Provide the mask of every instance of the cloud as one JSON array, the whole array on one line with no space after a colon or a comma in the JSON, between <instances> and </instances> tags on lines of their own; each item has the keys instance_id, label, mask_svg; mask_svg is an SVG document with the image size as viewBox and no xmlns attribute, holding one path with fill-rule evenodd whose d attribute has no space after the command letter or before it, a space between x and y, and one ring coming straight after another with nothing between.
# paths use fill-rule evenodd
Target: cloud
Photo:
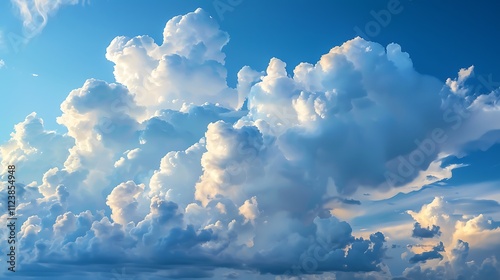
<instances>
[{"instance_id":1,"label":"cloud","mask_svg":"<svg viewBox=\"0 0 500 280\"><path fill-rule=\"evenodd\" d=\"M459 70L457 79L453 79L449 78L446 80L446 84L450 89L453 93L457 94L464 95L467 93L467 89L464 85L465 81L471 77L473 76L474 66L470 66L468 69L463 68Z\"/></svg>"},{"instance_id":2,"label":"cloud","mask_svg":"<svg viewBox=\"0 0 500 280\"><path fill-rule=\"evenodd\" d=\"M239 186L248 184L248 179L262 171L262 167L258 163L262 159L258 156L264 148L262 136L258 129L252 126L244 126L239 129L235 129L230 124L220 121L209 125L205 136L207 152L203 156L201 161L204 172L196 186L195 198L200 201L205 206L212 200L219 195L227 197L238 203L245 201L243 190Z\"/></svg>"},{"instance_id":3,"label":"cloud","mask_svg":"<svg viewBox=\"0 0 500 280\"><path fill-rule=\"evenodd\" d=\"M55 167L61 168L69 154L69 150L74 144L73 139L64 135L60 135L54 131L49 131L44 128L44 121L34 112L26 117L24 121L14 126L14 130L9 141L0 147L0 159L3 166L15 164L22 173L24 182L29 183L36 181L40 182L41 176L48 170ZM7 171L3 169L2 174Z\"/></svg>"},{"instance_id":4,"label":"cloud","mask_svg":"<svg viewBox=\"0 0 500 280\"><path fill-rule=\"evenodd\" d=\"M424 263L429 260L434 259L443 259L443 256L439 253L444 251L444 246L442 242L439 243L439 244L434 247L433 247L431 251L424 252L420 254L416 254L409 259L410 264L411 263L415 263L420 262Z\"/></svg>"},{"instance_id":5,"label":"cloud","mask_svg":"<svg viewBox=\"0 0 500 280\"><path fill-rule=\"evenodd\" d=\"M436 79L419 73L414 70L409 56L397 45L393 44L385 48L378 44L356 38L332 49L315 64L301 63L293 70L293 77L286 72L284 62L276 58L271 60L264 76L250 89L248 105L252 120L262 120L269 124L269 133L279 137L278 144L286 158L314 168L320 176L332 176L340 194L351 195L360 187L386 192L395 186L404 186L432 167L433 162L440 161L438 156L443 140L440 136L433 140L432 135L440 134L444 137L452 124L444 115L456 116L454 112L442 106L441 94L446 95L447 90L444 84ZM317 154L322 155L315 158L309 156Z\"/></svg>"},{"instance_id":6,"label":"cloud","mask_svg":"<svg viewBox=\"0 0 500 280\"><path fill-rule=\"evenodd\" d=\"M406 269L404 275L409 279L419 279L424 276L428 279L478 279L479 275L485 279L495 279L500 271L500 267L495 263L498 255L498 239L500 235L500 222L487 218L482 214L475 216L456 213L454 207L442 197L436 197L431 203L423 205L419 212L407 211L416 221L414 230L420 228L420 223L429 229L429 225L433 225L432 228L437 230L442 229L439 237L442 241L430 251L416 254L409 259L410 263L425 262L431 259L441 259L439 263L424 268L418 265ZM443 253L445 247L454 248ZM473 261L467 259L472 255ZM488 204L483 207L488 208Z\"/></svg>"},{"instance_id":7,"label":"cloud","mask_svg":"<svg viewBox=\"0 0 500 280\"><path fill-rule=\"evenodd\" d=\"M245 203L240 207L239 208L239 213L244 217L246 222L249 221L254 222L254 220L258 217L259 213L258 205L256 197L252 197L251 199L245 201Z\"/></svg>"},{"instance_id":8,"label":"cloud","mask_svg":"<svg viewBox=\"0 0 500 280\"><path fill-rule=\"evenodd\" d=\"M404 273L405 279L478 279L476 280L485 279L497 279L500 275L500 270L497 262L496 257L488 258L481 262L477 263L473 261L468 263L466 260L469 253L469 243L458 240L455 246L451 251L451 261L447 261L442 265L435 267L422 268L422 266L414 266L405 270Z\"/></svg>"},{"instance_id":9,"label":"cloud","mask_svg":"<svg viewBox=\"0 0 500 280\"><path fill-rule=\"evenodd\" d=\"M5 68L5 64L4 60L0 59L0 68L1 70L4 66Z\"/></svg>"},{"instance_id":10,"label":"cloud","mask_svg":"<svg viewBox=\"0 0 500 280\"><path fill-rule=\"evenodd\" d=\"M440 238L444 240L445 245L451 245L457 242L457 240L464 240L475 246L486 247L493 246L495 240L498 240L500 229L500 223L482 214L476 215L466 215L459 213L455 213L453 206L442 197L435 197L433 201L428 204L424 204L419 212L407 211L418 224L428 228L432 226L435 230L438 226L441 233ZM488 205L483 206L487 209Z\"/></svg>"},{"instance_id":11,"label":"cloud","mask_svg":"<svg viewBox=\"0 0 500 280\"><path fill-rule=\"evenodd\" d=\"M60 7L67 5L75 5L79 3L79 0L11 0L12 4L18 9L19 15L23 21L24 31L24 36L29 39L39 34L44 28L48 22L48 18L56 13Z\"/></svg>"},{"instance_id":12,"label":"cloud","mask_svg":"<svg viewBox=\"0 0 500 280\"><path fill-rule=\"evenodd\" d=\"M163 31L163 43L159 46L149 36L139 36L134 38L116 37L106 49L106 58L115 64L114 69L114 74L117 81L124 85L134 93L138 104L146 107L148 111L153 113L159 109L179 109L185 104L201 105L207 102L220 104L226 107L236 108L238 104L238 95L237 91L228 87L226 81L226 70L224 66L225 55L222 50L229 40L228 34L220 30L216 21L200 8L195 11L182 16L177 16L168 21Z\"/></svg>"},{"instance_id":13,"label":"cloud","mask_svg":"<svg viewBox=\"0 0 500 280\"><path fill-rule=\"evenodd\" d=\"M116 186L107 198L106 204L110 207L112 212L111 217L115 222L124 226L131 222L137 223L137 222L141 221L144 216L141 216L137 211L138 205L137 196L144 190L144 185L137 186L133 181L129 181Z\"/></svg>"}]
</instances>

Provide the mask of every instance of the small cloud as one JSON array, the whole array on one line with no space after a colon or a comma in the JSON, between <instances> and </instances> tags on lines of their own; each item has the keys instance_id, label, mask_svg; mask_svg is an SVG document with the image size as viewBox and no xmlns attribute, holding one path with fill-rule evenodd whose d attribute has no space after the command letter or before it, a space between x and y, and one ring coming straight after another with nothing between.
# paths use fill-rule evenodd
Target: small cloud
<instances>
[{"instance_id":1,"label":"small cloud","mask_svg":"<svg viewBox=\"0 0 500 280\"><path fill-rule=\"evenodd\" d=\"M0 69L2 69L5 65L5 64L4 60L0 59Z\"/></svg>"},{"instance_id":2,"label":"small cloud","mask_svg":"<svg viewBox=\"0 0 500 280\"><path fill-rule=\"evenodd\" d=\"M435 225L432 225L432 229L431 227L425 227L427 228L422 227L420 223L416 222L414 225L414 228L412 233L412 237L423 239L424 238L432 238L436 236L440 236L441 234L440 227Z\"/></svg>"},{"instance_id":3,"label":"small cloud","mask_svg":"<svg viewBox=\"0 0 500 280\"><path fill-rule=\"evenodd\" d=\"M445 251L444 246L442 242L440 242L440 243L433 247L434 248L430 251L424 252L420 254L416 254L409 259L410 264L411 263L416 263L420 262L425 263L429 260L434 259L443 259L443 255L439 253Z\"/></svg>"},{"instance_id":4,"label":"small cloud","mask_svg":"<svg viewBox=\"0 0 500 280\"><path fill-rule=\"evenodd\" d=\"M38 77L39 75L35 73L33 73L32 76L34 77Z\"/></svg>"},{"instance_id":5,"label":"small cloud","mask_svg":"<svg viewBox=\"0 0 500 280\"><path fill-rule=\"evenodd\" d=\"M60 1L62 0L54 1L42 0L38 1L22 0L12 0L12 5L18 9L19 15L23 22L24 30L26 37L29 39L37 35L43 30L47 23L49 15L54 15L61 6L68 5L74 5L78 4L78 0L66 1Z\"/></svg>"}]
</instances>

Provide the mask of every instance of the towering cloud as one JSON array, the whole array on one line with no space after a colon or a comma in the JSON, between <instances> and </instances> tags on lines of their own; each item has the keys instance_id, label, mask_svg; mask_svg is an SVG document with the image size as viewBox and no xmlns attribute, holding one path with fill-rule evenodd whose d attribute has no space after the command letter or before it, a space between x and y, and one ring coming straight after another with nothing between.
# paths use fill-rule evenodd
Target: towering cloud
<instances>
[{"instance_id":1,"label":"towering cloud","mask_svg":"<svg viewBox=\"0 0 500 280\"><path fill-rule=\"evenodd\" d=\"M106 51L106 58L115 64L114 71L116 80L129 88L135 94L138 105L147 106L149 113L161 109L179 109L185 104L201 105L206 102L217 103L234 109L238 104L238 95L236 90L229 88L226 83L225 55L222 50L229 40L229 34L218 29L218 24L203 9L197 9L195 12L172 18L165 26L162 45L157 45L149 36L139 36L134 38L118 37L113 40Z\"/></svg>"}]
</instances>

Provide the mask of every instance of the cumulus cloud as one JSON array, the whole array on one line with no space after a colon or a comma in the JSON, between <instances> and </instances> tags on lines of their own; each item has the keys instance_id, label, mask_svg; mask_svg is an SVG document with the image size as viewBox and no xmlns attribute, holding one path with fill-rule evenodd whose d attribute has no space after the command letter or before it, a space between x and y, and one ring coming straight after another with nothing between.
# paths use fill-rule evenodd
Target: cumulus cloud
<instances>
[{"instance_id":1,"label":"cumulus cloud","mask_svg":"<svg viewBox=\"0 0 500 280\"><path fill-rule=\"evenodd\" d=\"M474 66L470 66L468 69L462 68L458 73L458 77L455 79L448 78L446 81L446 84L450 89L453 93L457 94L464 95L467 93L467 89L464 85L465 81L471 77L473 76L473 74Z\"/></svg>"},{"instance_id":2,"label":"cumulus cloud","mask_svg":"<svg viewBox=\"0 0 500 280\"><path fill-rule=\"evenodd\" d=\"M67 136L59 134L54 131L49 131L45 129L43 120L37 114L33 112L26 117L24 121L15 125L9 141L0 147L0 157L2 166L15 164L22 173L22 177L26 184L30 183L34 181L40 182L43 174L48 170L55 167L61 168L69 155L69 150L74 144L74 140ZM4 169L2 173L8 171Z\"/></svg>"},{"instance_id":3,"label":"cumulus cloud","mask_svg":"<svg viewBox=\"0 0 500 280\"><path fill-rule=\"evenodd\" d=\"M459 240L463 240L480 247L491 246L489 243L499 238L500 223L482 214L476 215L471 215L468 213L455 213L454 207L442 197L436 197L433 201L428 204L424 204L419 212L409 211L408 212L416 222L427 228L431 227L435 228L439 227L441 234L440 238L445 241L445 245L450 245L454 244Z\"/></svg>"},{"instance_id":4,"label":"cumulus cloud","mask_svg":"<svg viewBox=\"0 0 500 280\"><path fill-rule=\"evenodd\" d=\"M254 221L257 217L259 213L258 205L256 197L252 197L251 199L245 201L245 203L240 207L239 208L239 212L244 218L245 216L245 222L250 221L253 223Z\"/></svg>"},{"instance_id":5,"label":"cumulus cloud","mask_svg":"<svg viewBox=\"0 0 500 280\"><path fill-rule=\"evenodd\" d=\"M229 40L229 35L219 29L217 22L201 9L195 11L182 16L177 16L168 21L163 32L163 41L161 45L157 45L150 36L140 36L132 38L118 37L113 40L106 50L106 58L115 64L114 69L115 78L120 83L124 85L134 93L138 104L147 108L150 113L160 109L179 109L185 104L201 105L206 102L217 103L227 107L235 108L238 104L238 95L237 91L228 87L226 81L227 72L224 67L225 55L222 50Z\"/></svg>"},{"instance_id":6,"label":"cumulus cloud","mask_svg":"<svg viewBox=\"0 0 500 280\"><path fill-rule=\"evenodd\" d=\"M414 263L421 262L425 263L427 261L433 259L443 259L443 257L440 252L444 252L444 246L442 242L439 243L439 244L433 247L431 251L427 251L422 253L413 255L409 260L410 263Z\"/></svg>"},{"instance_id":7,"label":"cumulus cloud","mask_svg":"<svg viewBox=\"0 0 500 280\"><path fill-rule=\"evenodd\" d=\"M206 145L207 151L203 156L201 160L204 172L196 186L195 197L205 206L213 199L220 195L230 198L237 203L243 203L245 200L245 191L242 185L248 185L248 179L262 171L262 165L258 164L261 159L258 155L264 149L262 135L256 127L252 126L245 126L239 129L235 129L230 124L220 121L209 125L206 134Z\"/></svg>"},{"instance_id":8,"label":"cumulus cloud","mask_svg":"<svg viewBox=\"0 0 500 280\"><path fill-rule=\"evenodd\" d=\"M169 20L164 28L162 44L158 44L149 36L115 37L106 50L106 58L114 63L115 84L89 78L81 87L70 92L60 106L62 113L57 122L68 130L66 134L47 131L35 112L15 126L10 140L0 147L2 165L15 163L25 173L19 204L21 249L19 255L22 271L49 272L48 268L96 263L76 272L75 280L100 277L108 280L117 264L134 264L133 276L142 275L149 279L215 277L217 269L230 269L227 278L236 277L235 270L289 277L323 277L340 271L338 278L383 279L392 275L386 265L388 236L376 230L356 236L350 223L337 217L347 207L361 207L371 198L392 197L395 193L412 191L430 183L421 178L448 179L457 165L444 165L446 157L465 155L471 150L489 147L498 141L496 125L498 92L471 96L468 91L458 94L473 69L460 71L458 79L444 82L416 71L409 56L394 42L386 47L357 37L331 49L314 64L301 63L289 74L285 62L277 58L272 58L264 72L244 66L239 72L237 88L227 87L224 48L230 38L204 10L198 10ZM498 239L499 223L482 214L459 213L443 198L438 197L418 210L408 211L414 221L404 228L408 237L440 239L437 246L433 239L432 250L414 252L404 275L473 275L495 275L497 248L489 242ZM39 10L48 15L66 2L47 3L36 1ZM17 1L27 19L33 12L27 2Z\"/></svg>"},{"instance_id":9,"label":"cumulus cloud","mask_svg":"<svg viewBox=\"0 0 500 280\"><path fill-rule=\"evenodd\" d=\"M271 60L264 76L250 89L248 105L252 119L265 121L270 126L268 133L279 137L278 144L286 158L314 168L316 172L333 178L340 194L351 195L361 186L365 191L375 189L380 192L388 191L395 186L403 186L417 178L420 173L428 172L440 159L438 155L448 132L458 114L443 104L441 95L448 96L446 86L436 79L419 73L414 70L409 56L395 43L385 48L378 44L356 38L332 49L315 64L302 63L295 68L292 76L286 72L284 62L275 58ZM314 154L320 156L313 158L307 157Z\"/></svg>"},{"instance_id":10,"label":"cumulus cloud","mask_svg":"<svg viewBox=\"0 0 500 280\"><path fill-rule=\"evenodd\" d=\"M421 223L416 222L413 229L412 233L412 237L421 238L432 238L441 234L440 231L440 227L432 224L432 228L428 227L423 228L420 224Z\"/></svg>"},{"instance_id":11,"label":"cumulus cloud","mask_svg":"<svg viewBox=\"0 0 500 280\"><path fill-rule=\"evenodd\" d=\"M445 262L439 266L423 268L422 266L415 266L405 269L403 274L405 279L458 279L497 279L500 275L500 270L496 258L497 257L487 258L481 262L477 263L473 261L466 261L469 253L469 247L468 243L460 240L459 239L450 253L451 257L451 260Z\"/></svg>"},{"instance_id":12,"label":"cumulus cloud","mask_svg":"<svg viewBox=\"0 0 500 280\"><path fill-rule=\"evenodd\" d=\"M419 212L407 211L416 221L414 230L418 228L422 229L421 224L425 226L424 233L429 233L429 224L436 231L441 230L442 234L438 236L442 241L430 251L415 254L408 260L412 263L425 262L431 259L440 259L440 262L429 267L422 267L418 265L406 269L404 275L409 279L419 279L424 276L428 279L481 279L477 277L488 279L495 279L500 271L500 267L495 263L498 256L498 238L500 238L500 223L481 214L475 216L468 213L455 213L454 208L443 197L436 197L431 203L423 205ZM467 259L470 255L474 256L474 261ZM443 253L446 248L452 248Z\"/></svg>"},{"instance_id":13,"label":"cumulus cloud","mask_svg":"<svg viewBox=\"0 0 500 280\"><path fill-rule=\"evenodd\" d=\"M138 204L138 197L143 191L144 185L137 186L133 181L129 181L116 186L107 198L106 204L110 207L112 212L111 217L115 222L122 225L126 225L130 222L134 222L136 223L142 220L143 216L141 217L140 213L137 213Z\"/></svg>"}]
</instances>

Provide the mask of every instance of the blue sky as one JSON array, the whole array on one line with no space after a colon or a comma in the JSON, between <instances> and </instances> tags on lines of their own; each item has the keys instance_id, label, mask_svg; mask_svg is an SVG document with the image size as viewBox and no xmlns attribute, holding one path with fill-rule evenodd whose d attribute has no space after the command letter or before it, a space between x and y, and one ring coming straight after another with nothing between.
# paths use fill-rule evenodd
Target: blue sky
<instances>
[{"instance_id":1,"label":"blue sky","mask_svg":"<svg viewBox=\"0 0 500 280\"><path fill-rule=\"evenodd\" d=\"M497 2L384 0L378 1L283 1L217 0L211 1L15 0L0 2L0 91L5 105L0 114L0 158L2 166L2 195L6 196L6 165L15 164L18 169L19 209L17 278L30 279L34 274L62 280L71 272L79 279L126 279L194 278L229 279L336 279L474 279L495 279L499 276L500 210L498 184L500 70L497 49L500 38Z\"/></svg>"}]
</instances>

